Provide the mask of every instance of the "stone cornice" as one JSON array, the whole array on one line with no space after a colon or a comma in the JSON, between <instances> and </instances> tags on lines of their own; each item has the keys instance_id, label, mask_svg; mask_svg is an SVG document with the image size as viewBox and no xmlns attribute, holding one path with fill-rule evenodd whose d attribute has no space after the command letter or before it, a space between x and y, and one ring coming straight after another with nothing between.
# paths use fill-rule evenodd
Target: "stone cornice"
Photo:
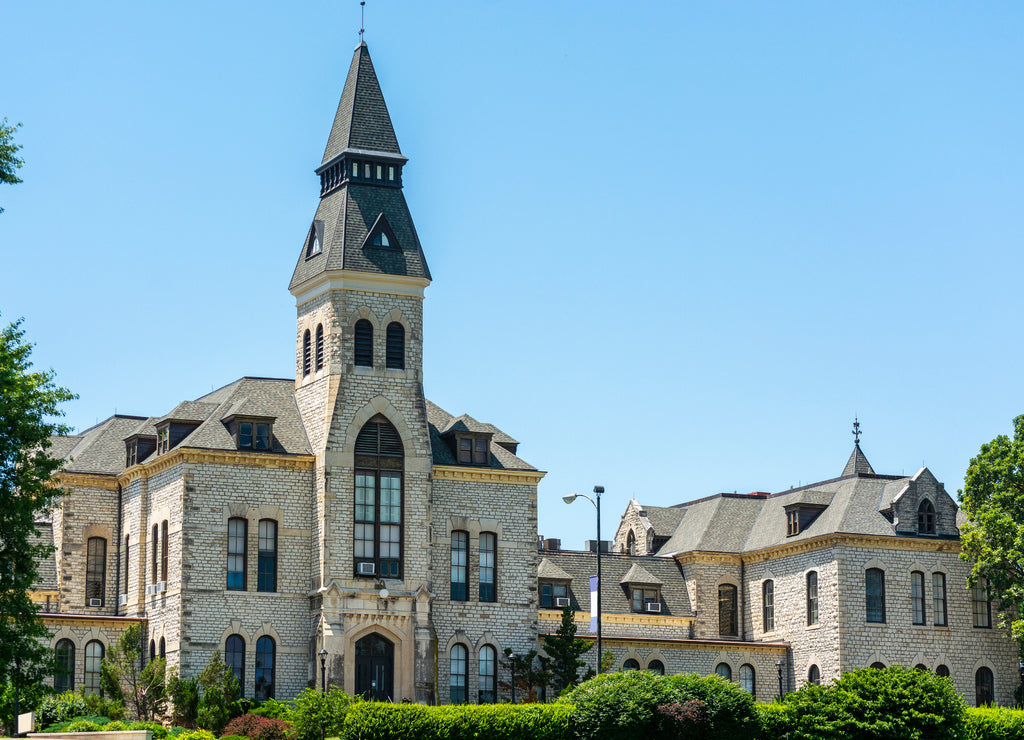
<instances>
[{"instance_id":1,"label":"stone cornice","mask_svg":"<svg viewBox=\"0 0 1024 740\"><path fill-rule=\"evenodd\" d=\"M631 614L602 613L602 624L634 624L649 627L661 626L666 627L688 627L695 619L691 616L682 616L630 613ZM538 612L538 620L560 622L562 609L547 609L541 608ZM589 613L581 612L576 612L576 621L581 624L589 623Z\"/></svg>"},{"instance_id":2,"label":"stone cornice","mask_svg":"<svg viewBox=\"0 0 1024 740\"><path fill-rule=\"evenodd\" d=\"M676 555L676 559L680 565L704 564L715 565L732 565L739 566L743 557L740 553L713 552L703 551L693 551Z\"/></svg>"},{"instance_id":3,"label":"stone cornice","mask_svg":"<svg viewBox=\"0 0 1024 740\"><path fill-rule=\"evenodd\" d=\"M119 481L117 476L108 474L80 473L76 472L62 471L55 475L55 479L60 486L64 487L87 488L92 488L115 491L117 490Z\"/></svg>"},{"instance_id":4,"label":"stone cornice","mask_svg":"<svg viewBox=\"0 0 1024 740\"><path fill-rule=\"evenodd\" d=\"M325 270L291 289L292 294L296 299L297 307L324 293L338 290L349 289L407 296L423 300L425 288L430 285L430 280L425 278L379 273L371 273L349 270Z\"/></svg>"},{"instance_id":5,"label":"stone cornice","mask_svg":"<svg viewBox=\"0 0 1024 740\"><path fill-rule=\"evenodd\" d=\"M791 644L787 642L755 642L712 640L634 637L618 636L602 634L602 644L614 644L629 647L663 647L675 649L694 650L720 650L772 652L784 654L791 648ZM578 633L576 638L591 641L595 639L595 635ZM556 633L546 633L552 636Z\"/></svg>"},{"instance_id":6,"label":"stone cornice","mask_svg":"<svg viewBox=\"0 0 1024 740\"><path fill-rule=\"evenodd\" d=\"M103 616L43 613L38 615L46 626L69 626L111 628L123 628L135 623L144 624L148 621L145 617Z\"/></svg>"},{"instance_id":7,"label":"stone cornice","mask_svg":"<svg viewBox=\"0 0 1024 740\"><path fill-rule=\"evenodd\" d=\"M437 480L524 485L536 486L546 473L542 471L528 470L517 470L434 465L433 470L433 478Z\"/></svg>"},{"instance_id":8,"label":"stone cornice","mask_svg":"<svg viewBox=\"0 0 1024 740\"><path fill-rule=\"evenodd\" d=\"M787 543L743 554L742 558L745 563L752 563L835 547L849 547L869 549L879 549L958 554L961 550L960 540L951 539L935 539L916 537L905 537L848 533L832 533L818 537Z\"/></svg>"},{"instance_id":9,"label":"stone cornice","mask_svg":"<svg viewBox=\"0 0 1024 740\"><path fill-rule=\"evenodd\" d=\"M117 477L116 482L126 485L140 478L149 478L179 464L202 464L267 468L271 469L314 470L316 457L312 455L290 455L232 450L216 450L192 448L185 447L172 450L151 461L139 464L125 470Z\"/></svg>"}]
</instances>

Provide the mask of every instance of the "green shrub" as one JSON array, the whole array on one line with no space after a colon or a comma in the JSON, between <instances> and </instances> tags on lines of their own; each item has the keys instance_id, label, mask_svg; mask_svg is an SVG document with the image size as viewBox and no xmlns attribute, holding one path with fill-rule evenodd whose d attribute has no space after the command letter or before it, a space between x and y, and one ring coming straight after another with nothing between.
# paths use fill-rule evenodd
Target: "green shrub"
<instances>
[{"instance_id":1,"label":"green shrub","mask_svg":"<svg viewBox=\"0 0 1024 740\"><path fill-rule=\"evenodd\" d=\"M397 704L360 701L352 704L347 713L340 737L344 740L455 740L566 740L572 739L571 724L572 706L567 704L483 705L471 705L430 707L412 704Z\"/></svg>"},{"instance_id":2,"label":"green shrub","mask_svg":"<svg viewBox=\"0 0 1024 740\"><path fill-rule=\"evenodd\" d=\"M245 736L239 735L222 735L220 740L249 740Z\"/></svg>"},{"instance_id":3,"label":"green shrub","mask_svg":"<svg viewBox=\"0 0 1024 740\"><path fill-rule=\"evenodd\" d=\"M966 708L966 727L963 737L967 740L1014 740L1024 737L1024 711L1012 709L993 707Z\"/></svg>"},{"instance_id":4,"label":"green shrub","mask_svg":"<svg viewBox=\"0 0 1024 740\"><path fill-rule=\"evenodd\" d=\"M322 735L327 737L339 735L349 707L353 702L353 698L337 687L331 686L324 694L313 688L304 689L296 698L286 719L291 722L297 740L319 740Z\"/></svg>"},{"instance_id":5,"label":"green shrub","mask_svg":"<svg viewBox=\"0 0 1024 740\"><path fill-rule=\"evenodd\" d=\"M43 697L39 703L37 710L37 725L45 728L59 722L66 722L78 717L87 715L89 711L85 699L72 691L67 691Z\"/></svg>"},{"instance_id":6,"label":"green shrub","mask_svg":"<svg viewBox=\"0 0 1024 740\"><path fill-rule=\"evenodd\" d=\"M175 671L171 673L167 683L167 695L173 706L171 721L176 725L190 728L194 728L198 719L198 714L200 687L198 679L181 679Z\"/></svg>"},{"instance_id":7,"label":"green shrub","mask_svg":"<svg viewBox=\"0 0 1024 740\"><path fill-rule=\"evenodd\" d=\"M288 740L290 729L289 724L280 719L264 717L249 713L231 720L224 728L222 737L227 735L240 736L253 740Z\"/></svg>"},{"instance_id":8,"label":"green shrub","mask_svg":"<svg viewBox=\"0 0 1024 740\"><path fill-rule=\"evenodd\" d=\"M169 738L179 738L183 734L189 733L193 730L190 728L179 726L172 726L168 732Z\"/></svg>"},{"instance_id":9,"label":"green shrub","mask_svg":"<svg viewBox=\"0 0 1024 740\"><path fill-rule=\"evenodd\" d=\"M214 734L206 730L196 730L183 733L178 736L178 740L217 740Z\"/></svg>"},{"instance_id":10,"label":"green shrub","mask_svg":"<svg viewBox=\"0 0 1024 740\"><path fill-rule=\"evenodd\" d=\"M293 702L283 701L272 699L267 699L260 703L255 707L250 710L250 713L265 717L280 719L287 721L293 721L293 716L295 712L295 708ZM336 687L331 687L329 691L333 691Z\"/></svg>"},{"instance_id":11,"label":"green shrub","mask_svg":"<svg viewBox=\"0 0 1024 740\"><path fill-rule=\"evenodd\" d=\"M165 740L169 734L167 729L157 722L145 721L137 721L129 724L129 730L148 730L152 732L153 740Z\"/></svg>"},{"instance_id":12,"label":"green shrub","mask_svg":"<svg viewBox=\"0 0 1024 740\"><path fill-rule=\"evenodd\" d=\"M705 677L694 674L663 677L647 671L627 671L598 676L565 693L559 701L573 704L577 708L573 718L577 736L583 740L633 740L638 737L653 736L666 730L659 725L660 719L656 711L659 705L683 704L695 700L705 704L710 728L701 736L713 740L739 740L758 737L760 726L752 697L738 686L715 675Z\"/></svg>"},{"instance_id":13,"label":"green shrub","mask_svg":"<svg viewBox=\"0 0 1024 740\"><path fill-rule=\"evenodd\" d=\"M83 725L96 726L102 728L109 724L111 720L105 717L93 715L77 717L67 721L55 723L45 728L43 732L47 733L92 731L93 730L72 729L72 725Z\"/></svg>"},{"instance_id":14,"label":"green shrub","mask_svg":"<svg viewBox=\"0 0 1024 740\"><path fill-rule=\"evenodd\" d=\"M114 720L103 726L103 731L125 731L129 729L129 724L121 720Z\"/></svg>"},{"instance_id":15,"label":"green shrub","mask_svg":"<svg viewBox=\"0 0 1024 740\"><path fill-rule=\"evenodd\" d=\"M125 711L124 704L122 699L104 697L99 693L95 693L87 694L84 687L79 689L78 694L84 701L88 709L88 714L99 716L107 717L113 720L121 720L125 719Z\"/></svg>"},{"instance_id":16,"label":"green shrub","mask_svg":"<svg viewBox=\"0 0 1024 740\"><path fill-rule=\"evenodd\" d=\"M956 740L961 737L965 726L965 714L963 701L953 688L951 681L930 672L892 666L885 669L867 668L849 672L829 687L808 685L786 696L785 703L792 719L792 735L795 740L876 740L880 738L898 738L902 740Z\"/></svg>"},{"instance_id":17,"label":"green shrub","mask_svg":"<svg viewBox=\"0 0 1024 740\"><path fill-rule=\"evenodd\" d=\"M792 721L788 705L775 701L776 702L756 704L755 709L759 717L761 728L761 739L766 740L779 740L792 731Z\"/></svg>"},{"instance_id":18,"label":"green shrub","mask_svg":"<svg viewBox=\"0 0 1024 740\"><path fill-rule=\"evenodd\" d=\"M74 733L81 732L95 732L100 730L103 725L83 719L70 722L64 732Z\"/></svg>"}]
</instances>

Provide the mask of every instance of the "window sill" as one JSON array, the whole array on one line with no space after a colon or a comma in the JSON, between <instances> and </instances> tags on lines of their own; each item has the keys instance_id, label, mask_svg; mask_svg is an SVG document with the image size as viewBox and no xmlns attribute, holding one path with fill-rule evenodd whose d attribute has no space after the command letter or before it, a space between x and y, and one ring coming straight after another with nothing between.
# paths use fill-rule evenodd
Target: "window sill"
<instances>
[{"instance_id":1,"label":"window sill","mask_svg":"<svg viewBox=\"0 0 1024 740\"><path fill-rule=\"evenodd\" d=\"M819 622L815 622L817 623L806 625L806 629L811 630L816 630L821 628L823 623Z\"/></svg>"}]
</instances>

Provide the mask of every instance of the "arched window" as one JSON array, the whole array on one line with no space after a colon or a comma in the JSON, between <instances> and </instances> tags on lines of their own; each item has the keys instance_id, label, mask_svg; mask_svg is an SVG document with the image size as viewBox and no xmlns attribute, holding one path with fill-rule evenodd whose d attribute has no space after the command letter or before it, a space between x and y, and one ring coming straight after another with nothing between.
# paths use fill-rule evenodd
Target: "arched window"
<instances>
[{"instance_id":1,"label":"arched window","mask_svg":"<svg viewBox=\"0 0 1024 740\"><path fill-rule=\"evenodd\" d=\"M270 519L259 520L258 543L258 558L257 591L264 592L276 592L277 540L277 521Z\"/></svg>"},{"instance_id":2,"label":"arched window","mask_svg":"<svg viewBox=\"0 0 1024 740\"><path fill-rule=\"evenodd\" d=\"M927 667L923 664L916 664L914 667L915 670L924 671L928 671Z\"/></svg>"},{"instance_id":3,"label":"arched window","mask_svg":"<svg viewBox=\"0 0 1024 740\"><path fill-rule=\"evenodd\" d=\"M168 538L168 521L164 520L161 524L161 576L160 580L166 582L168 578L169 541Z\"/></svg>"},{"instance_id":4,"label":"arched window","mask_svg":"<svg viewBox=\"0 0 1024 740\"><path fill-rule=\"evenodd\" d=\"M324 363L324 331L322 323L317 325L315 339L315 369L318 371L323 369Z\"/></svg>"},{"instance_id":5,"label":"arched window","mask_svg":"<svg viewBox=\"0 0 1024 740\"><path fill-rule=\"evenodd\" d=\"M886 666L882 663L877 661L872 663L869 667L873 669L882 670L884 670Z\"/></svg>"},{"instance_id":6,"label":"arched window","mask_svg":"<svg viewBox=\"0 0 1024 740\"><path fill-rule=\"evenodd\" d=\"M718 586L719 618L719 635L738 636L738 609L737 586L730 584L722 584Z\"/></svg>"},{"instance_id":7,"label":"arched window","mask_svg":"<svg viewBox=\"0 0 1024 740\"><path fill-rule=\"evenodd\" d=\"M623 671L639 670L640 666L639 662L635 659L630 658L623 662Z\"/></svg>"},{"instance_id":8,"label":"arched window","mask_svg":"<svg viewBox=\"0 0 1024 740\"><path fill-rule=\"evenodd\" d=\"M383 578L401 578L402 524L403 520L402 485L404 449L398 432L384 416L378 414L362 428L355 442L355 467L354 566L356 575L378 575Z\"/></svg>"},{"instance_id":9,"label":"arched window","mask_svg":"<svg viewBox=\"0 0 1024 740\"><path fill-rule=\"evenodd\" d=\"M227 582L226 588L230 590L246 590L247 531L247 519L239 517L233 517L228 520Z\"/></svg>"},{"instance_id":10,"label":"arched window","mask_svg":"<svg viewBox=\"0 0 1024 740\"><path fill-rule=\"evenodd\" d=\"M397 322L392 322L387 326L386 333L386 368L395 369L405 369L405 330L403 325Z\"/></svg>"},{"instance_id":11,"label":"arched window","mask_svg":"<svg viewBox=\"0 0 1024 740\"><path fill-rule=\"evenodd\" d=\"M650 661L648 665L647 670L660 675L665 675L665 667L662 661L655 659Z\"/></svg>"},{"instance_id":12,"label":"arched window","mask_svg":"<svg viewBox=\"0 0 1024 740\"><path fill-rule=\"evenodd\" d=\"M774 630L774 584L773 580L769 579L763 582L762 587L762 605L763 627L763 632L770 632Z\"/></svg>"},{"instance_id":13,"label":"arched window","mask_svg":"<svg viewBox=\"0 0 1024 740\"><path fill-rule=\"evenodd\" d=\"M497 699L497 653L494 647L486 645L480 649L478 657L478 704L494 703Z\"/></svg>"},{"instance_id":14,"label":"arched window","mask_svg":"<svg viewBox=\"0 0 1024 740\"><path fill-rule=\"evenodd\" d=\"M101 694L101 689L100 681L101 677L101 666L104 655L104 647L102 643L96 640L88 642L85 648L84 683L84 690L86 694Z\"/></svg>"},{"instance_id":15,"label":"arched window","mask_svg":"<svg viewBox=\"0 0 1024 740\"><path fill-rule=\"evenodd\" d=\"M715 670L716 674L728 680L732 681L732 673L731 666L728 664L723 662L718 664Z\"/></svg>"},{"instance_id":16,"label":"arched window","mask_svg":"<svg viewBox=\"0 0 1024 740\"><path fill-rule=\"evenodd\" d=\"M463 644L456 644L451 648L450 659L450 704L462 704L467 702L468 656L468 649Z\"/></svg>"},{"instance_id":17,"label":"arched window","mask_svg":"<svg viewBox=\"0 0 1024 740\"><path fill-rule=\"evenodd\" d=\"M496 602L496 534L489 532L481 532L479 539L479 601L484 602Z\"/></svg>"},{"instance_id":18,"label":"arched window","mask_svg":"<svg viewBox=\"0 0 1024 740\"><path fill-rule=\"evenodd\" d=\"M739 683L741 688L749 693L756 698L756 673L754 667L749 664L744 664L740 667L739 676Z\"/></svg>"},{"instance_id":19,"label":"arched window","mask_svg":"<svg viewBox=\"0 0 1024 740\"><path fill-rule=\"evenodd\" d=\"M935 671L936 675L942 677L950 677L950 672L949 667L943 664L936 667Z\"/></svg>"},{"instance_id":20,"label":"arched window","mask_svg":"<svg viewBox=\"0 0 1024 740\"><path fill-rule=\"evenodd\" d=\"M263 636L257 639L255 661L255 698L261 701L274 698L276 651L275 641L270 636Z\"/></svg>"},{"instance_id":21,"label":"arched window","mask_svg":"<svg viewBox=\"0 0 1024 740\"><path fill-rule=\"evenodd\" d=\"M54 688L58 692L74 690L75 668L75 645L68 639L62 639L57 644L55 650L55 663Z\"/></svg>"},{"instance_id":22,"label":"arched window","mask_svg":"<svg viewBox=\"0 0 1024 740\"><path fill-rule=\"evenodd\" d=\"M912 623L916 625L925 625L925 613L924 574L918 571L911 572L911 587Z\"/></svg>"},{"instance_id":23,"label":"arched window","mask_svg":"<svg viewBox=\"0 0 1024 740\"><path fill-rule=\"evenodd\" d=\"M988 584L986 579L982 577L978 577L974 585L971 589L973 624L974 628L991 628L991 604L989 599Z\"/></svg>"},{"instance_id":24,"label":"arched window","mask_svg":"<svg viewBox=\"0 0 1024 740\"><path fill-rule=\"evenodd\" d=\"M354 364L359 366L373 367L373 326L367 319L361 319L355 323L354 332Z\"/></svg>"},{"instance_id":25,"label":"arched window","mask_svg":"<svg viewBox=\"0 0 1024 740\"><path fill-rule=\"evenodd\" d=\"M936 572L932 574L933 604L933 624L936 626L947 626L946 586L946 581L945 574Z\"/></svg>"},{"instance_id":26,"label":"arched window","mask_svg":"<svg viewBox=\"0 0 1024 740\"><path fill-rule=\"evenodd\" d=\"M467 532L455 530L451 534L451 566L450 570L451 590L451 601L466 601L468 597L468 544L469 536Z\"/></svg>"},{"instance_id":27,"label":"arched window","mask_svg":"<svg viewBox=\"0 0 1024 740\"><path fill-rule=\"evenodd\" d=\"M87 548L86 587L85 593L87 606L103 606L105 590L106 539L97 537L88 539Z\"/></svg>"},{"instance_id":28,"label":"arched window","mask_svg":"<svg viewBox=\"0 0 1024 740\"><path fill-rule=\"evenodd\" d=\"M149 646L149 660L151 661L155 660L157 654L156 649L156 645L155 640L151 640Z\"/></svg>"},{"instance_id":29,"label":"arched window","mask_svg":"<svg viewBox=\"0 0 1024 740\"><path fill-rule=\"evenodd\" d=\"M994 701L994 677L992 672L989 668L982 666L976 673L975 680L976 702L976 706L991 705Z\"/></svg>"},{"instance_id":30,"label":"arched window","mask_svg":"<svg viewBox=\"0 0 1024 740\"><path fill-rule=\"evenodd\" d=\"M166 645L164 637L161 637L159 644L159 657L166 659Z\"/></svg>"},{"instance_id":31,"label":"arched window","mask_svg":"<svg viewBox=\"0 0 1024 740\"><path fill-rule=\"evenodd\" d=\"M240 692L244 697L245 691L245 639L236 633L228 637L225 643L224 658L226 664L232 671L239 684Z\"/></svg>"},{"instance_id":32,"label":"arched window","mask_svg":"<svg viewBox=\"0 0 1024 740\"><path fill-rule=\"evenodd\" d=\"M311 372L311 337L310 332L308 329L303 332L302 349L302 370L303 376L308 376Z\"/></svg>"},{"instance_id":33,"label":"arched window","mask_svg":"<svg viewBox=\"0 0 1024 740\"><path fill-rule=\"evenodd\" d=\"M154 584L159 580L158 576L159 554L159 528L158 524L152 524L151 568L151 580Z\"/></svg>"},{"instance_id":34,"label":"arched window","mask_svg":"<svg viewBox=\"0 0 1024 740\"><path fill-rule=\"evenodd\" d=\"M882 623L886 622L885 603L885 574L881 569L872 568L865 571L865 598L866 622Z\"/></svg>"},{"instance_id":35,"label":"arched window","mask_svg":"<svg viewBox=\"0 0 1024 740\"><path fill-rule=\"evenodd\" d=\"M820 668L816 665L812 664L809 669L808 674L808 683L816 685L820 685Z\"/></svg>"},{"instance_id":36,"label":"arched window","mask_svg":"<svg viewBox=\"0 0 1024 740\"><path fill-rule=\"evenodd\" d=\"M636 555L636 540L634 532L630 529L627 534L627 542L626 540L627 553L630 555Z\"/></svg>"},{"instance_id":37,"label":"arched window","mask_svg":"<svg viewBox=\"0 0 1024 740\"><path fill-rule=\"evenodd\" d=\"M921 501L918 510L918 533L931 535L936 533L936 514L934 506L930 500L926 499Z\"/></svg>"},{"instance_id":38,"label":"arched window","mask_svg":"<svg viewBox=\"0 0 1024 740\"><path fill-rule=\"evenodd\" d=\"M817 624L819 619L818 614L818 576L816 571L809 571L806 577L806 601L807 623L809 625Z\"/></svg>"}]
</instances>

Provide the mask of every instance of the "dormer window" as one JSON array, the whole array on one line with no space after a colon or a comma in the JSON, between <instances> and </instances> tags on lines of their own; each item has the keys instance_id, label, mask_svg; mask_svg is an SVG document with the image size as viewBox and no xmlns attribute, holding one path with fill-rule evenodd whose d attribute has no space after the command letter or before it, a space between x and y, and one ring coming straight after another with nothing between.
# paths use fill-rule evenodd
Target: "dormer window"
<instances>
[{"instance_id":1,"label":"dormer window","mask_svg":"<svg viewBox=\"0 0 1024 740\"><path fill-rule=\"evenodd\" d=\"M569 603L569 597L568 592L569 584L566 582L550 581L540 581L540 606L543 608L562 608Z\"/></svg>"},{"instance_id":2,"label":"dormer window","mask_svg":"<svg viewBox=\"0 0 1024 740\"><path fill-rule=\"evenodd\" d=\"M309 259L323 252L322 251L324 225L322 221L316 220L312 225L307 240L306 259Z\"/></svg>"},{"instance_id":3,"label":"dormer window","mask_svg":"<svg viewBox=\"0 0 1024 740\"><path fill-rule=\"evenodd\" d=\"M631 595L632 607L633 611L639 613L656 612L660 611L660 589L647 586L645 587L633 587Z\"/></svg>"},{"instance_id":4,"label":"dormer window","mask_svg":"<svg viewBox=\"0 0 1024 740\"><path fill-rule=\"evenodd\" d=\"M799 533L800 530L799 525L799 509L794 509L787 512L787 536L792 536Z\"/></svg>"},{"instance_id":5,"label":"dormer window","mask_svg":"<svg viewBox=\"0 0 1024 740\"><path fill-rule=\"evenodd\" d=\"M924 499L920 504L918 510L918 534L931 535L936 534L936 514L934 506L928 499Z\"/></svg>"},{"instance_id":6,"label":"dormer window","mask_svg":"<svg viewBox=\"0 0 1024 740\"><path fill-rule=\"evenodd\" d=\"M237 417L233 416L223 420L235 440L237 449L241 450L262 451L269 451L272 447L272 431L273 417Z\"/></svg>"},{"instance_id":7,"label":"dormer window","mask_svg":"<svg viewBox=\"0 0 1024 740\"><path fill-rule=\"evenodd\" d=\"M374 237L372 242L374 246L381 247L390 247L391 245L389 240L387 236L383 231L379 231Z\"/></svg>"},{"instance_id":8,"label":"dormer window","mask_svg":"<svg viewBox=\"0 0 1024 740\"><path fill-rule=\"evenodd\" d=\"M126 451L126 467L131 467L143 461L155 451L157 444L157 437L150 435L134 435L125 439Z\"/></svg>"},{"instance_id":9,"label":"dormer window","mask_svg":"<svg viewBox=\"0 0 1024 740\"><path fill-rule=\"evenodd\" d=\"M794 536L806 530L827 507L823 505L817 504L798 503L785 506L785 510L787 521L787 536Z\"/></svg>"},{"instance_id":10,"label":"dormer window","mask_svg":"<svg viewBox=\"0 0 1024 740\"><path fill-rule=\"evenodd\" d=\"M395 182L395 166L388 166L388 182Z\"/></svg>"},{"instance_id":11,"label":"dormer window","mask_svg":"<svg viewBox=\"0 0 1024 740\"><path fill-rule=\"evenodd\" d=\"M170 439L170 433L169 424L167 424L158 429L157 434L157 455L163 454L169 451L170 447L169 443Z\"/></svg>"},{"instance_id":12,"label":"dormer window","mask_svg":"<svg viewBox=\"0 0 1024 740\"><path fill-rule=\"evenodd\" d=\"M487 438L481 438L462 436L457 437L458 447L458 463L465 464L483 465L489 463L489 444Z\"/></svg>"}]
</instances>

